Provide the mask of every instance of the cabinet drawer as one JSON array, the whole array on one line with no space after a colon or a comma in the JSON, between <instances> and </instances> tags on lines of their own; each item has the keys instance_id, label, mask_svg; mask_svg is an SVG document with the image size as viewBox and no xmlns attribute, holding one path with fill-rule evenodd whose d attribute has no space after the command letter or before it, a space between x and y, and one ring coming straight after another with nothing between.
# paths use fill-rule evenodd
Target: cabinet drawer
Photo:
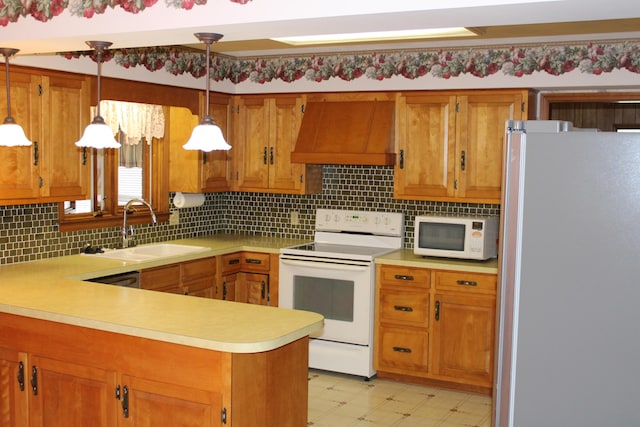
<instances>
[{"instance_id":1,"label":"cabinet drawer","mask_svg":"<svg viewBox=\"0 0 640 427\"><path fill-rule=\"evenodd\" d=\"M252 252L243 252L241 257L242 271L260 272L264 272L268 273L270 269L270 256L268 253Z\"/></svg>"},{"instance_id":2,"label":"cabinet drawer","mask_svg":"<svg viewBox=\"0 0 640 427\"><path fill-rule=\"evenodd\" d=\"M179 287L180 283L180 264L172 264L172 265L142 270L140 277L141 288L144 289L156 290L173 286Z\"/></svg>"},{"instance_id":3,"label":"cabinet drawer","mask_svg":"<svg viewBox=\"0 0 640 427\"><path fill-rule=\"evenodd\" d=\"M214 278L216 270L215 258L213 257L203 259L186 262L182 264L182 282L193 280L198 278L209 277Z\"/></svg>"},{"instance_id":4,"label":"cabinet drawer","mask_svg":"<svg viewBox=\"0 0 640 427\"><path fill-rule=\"evenodd\" d=\"M407 267L388 266L384 265L383 266L379 266L378 273L380 281L386 285L392 285L413 286L425 288L430 288L430 270L426 269Z\"/></svg>"},{"instance_id":5,"label":"cabinet drawer","mask_svg":"<svg viewBox=\"0 0 640 427\"><path fill-rule=\"evenodd\" d=\"M483 274L459 272L444 272L436 272L434 286L439 290L448 290L468 292L488 293L495 294L497 285L497 275L489 274Z\"/></svg>"},{"instance_id":6,"label":"cabinet drawer","mask_svg":"<svg viewBox=\"0 0 640 427\"><path fill-rule=\"evenodd\" d=\"M428 292L422 291L415 291L404 288L391 289L388 287L383 287L379 292L379 317L381 322L390 322L396 324L401 324L419 327L427 327L428 323L428 309L429 297Z\"/></svg>"},{"instance_id":7,"label":"cabinet drawer","mask_svg":"<svg viewBox=\"0 0 640 427\"><path fill-rule=\"evenodd\" d=\"M427 373L428 353L428 334L426 331L381 327L379 332L378 365L377 370L408 370L413 375L423 375Z\"/></svg>"},{"instance_id":8,"label":"cabinet drawer","mask_svg":"<svg viewBox=\"0 0 640 427\"><path fill-rule=\"evenodd\" d=\"M241 261L241 252L226 254L221 257L222 261L222 272L223 274L236 272L240 271Z\"/></svg>"}]
</instances>

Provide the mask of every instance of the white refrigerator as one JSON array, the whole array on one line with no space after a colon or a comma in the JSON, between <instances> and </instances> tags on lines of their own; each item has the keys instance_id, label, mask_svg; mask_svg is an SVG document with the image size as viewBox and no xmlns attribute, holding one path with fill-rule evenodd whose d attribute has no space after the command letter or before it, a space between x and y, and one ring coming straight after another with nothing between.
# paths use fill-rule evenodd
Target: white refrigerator
<instances>
[{"instance_id":1,"label":"white refrigerator","mask_svg":"<svg viewBox=\"0 0 640 427\"><path fill-rule=\"evenodd\" d=\"M501 229L496 362L493 427L623 427L640 426L640 134L572 131L566 123L550 121L507 122Z\"/></svg>"}]
</instances>

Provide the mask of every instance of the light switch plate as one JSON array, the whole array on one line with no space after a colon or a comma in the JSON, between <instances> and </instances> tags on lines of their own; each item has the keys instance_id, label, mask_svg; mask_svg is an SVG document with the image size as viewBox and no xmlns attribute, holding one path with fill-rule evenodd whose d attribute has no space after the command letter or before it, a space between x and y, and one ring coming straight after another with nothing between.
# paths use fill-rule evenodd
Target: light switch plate
<instances>
[{"instance_id":1,"label":"light switch plate","mask_svg":"<svg viewBox=\"0 0 640 427\"><path fill-rule=\"evenodd\" d=\"M178 225L179 223L179 209L178 211L177 209L170 212L169 223L171 225Z\"/></svg>"}]
</instances>

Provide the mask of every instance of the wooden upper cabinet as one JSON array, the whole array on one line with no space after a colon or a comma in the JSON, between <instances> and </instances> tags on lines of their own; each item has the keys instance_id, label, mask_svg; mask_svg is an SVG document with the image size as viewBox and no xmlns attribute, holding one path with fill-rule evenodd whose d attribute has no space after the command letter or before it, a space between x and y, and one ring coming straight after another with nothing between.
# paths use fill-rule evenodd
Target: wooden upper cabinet
<instances>
[{"instance_id":1,"label":"wooden upper cabinet","mask_svg":"<svg viewBox=\"0 0 640 427\"><path fill-rule=\"evenodd\" d=\"M169 142L170 146L169 175L169 192L188 192L192 193L228 191L229 159L231 155L229 151L218 151L206 152L184 150L182 147L190 137L194 127L198 125L201 117L205 111L204 105L206 101L204 95L200 95L201 105L201 112L200 116L183 107L169 107ZM222 94L210 94L210 100L209 113L220 128L227 142L231 143L230 127L231 109L230 96Z\"/></svg>"},{"instance_id":2,"label":"wooden upper cabinet","mask_svg":"<svg viewBox=\"0 0 640 427\"><path fill-rule=\"evenodd\" d=\"M472 94L458 97L459 110L456 125L456 130L460 172L458 176L458 191L457 196L465 199L490 200L499 201L501 195L503 148L505 136L505 121L510 120L521 120L527 117L526 112L527 96L526 91Z\"/></svg>"},{"instance_id":3,"label":"wooden upper cabinet","mask_svg":"<svg viewBox=\"0 0 640 427\"><path fill-rule=\"evenodd\" d=\"M23 129L28 139L35 143L31 146L5 147L0 148L0 200L1 204L11 204L11 200L28 199L35 199L40 195L39 176L39 153L42 141L42 137L39 90L41 78L36 75L18 72L15 66L10 71L11 115ZM0 106L2 118L7 116L7 100L5 96L0 96ZM3 84L2 91L6 94L6 86ZM0 69L5 72L4 65Z\"/></svg>"},{"instance_id":4,"label":"wooden upper cabinet","mask_svg":"<svg viewBox=\"0 0 640 427\"><path fill-rule=\"evenodd\" d=\"M397 104L397 146L398 158L396 162L394 192L396 198L405 199L491 203L499 203L502 177L502 148L504 141L506 120L521 120L527 118L528 90L489 90L487 91L405 93L399 96Z\"/></svg>"},{"instance_id":5,"label":"wooden upper cabinet","mask_svg":"<svg viewBox=\"0 0 640 427\"><path fill-rule=\"evenodd\" d=\"M447 94L432 95L422 94L400 96L397 102L397 125L398 153L395 170L395 198L418 199L428 197L448 198L453 196L454 174L455 140L451 136L455 131L455 96Z\"/></svg>"},{"instance_id":6,"label":"wooden upper cabinet","mask_svg":"<svg viewBox=\"0 0 640 427\"><path fill-rule=\"evenodd\" d=\"M299 95L257 96L248 95L237 98L236 116L234 122L234 136L232 160L232 189L242 191L257 191L279 193L302 194L319 192L321 188L321 166L291 163L290 157L297 139L302 116L304 97Z\"/></svg>"},{"instance_id":7,"label":"wooden upper cabinet","mask_svg":"<svg viewBox=\"0 0 640 427\"><path fill-rule=\"evenodd\" d=\"M43 146L42 167L46 178L43 186L49 199L54 199L58 201L71 200L79 196L88 196L91 177L91 169L90 152L85 152L74 144L80 139L89 120L90 112L89 80L72 76L51 76L43 78L42 102L43 108L42 120L43 126Z\"/></svg>"},{"instance_id":8,"label":"wooden upper cabinet","mask_svg":"<svg viewBox=\"0 0 640 427\"><path fill-rule=\"evenodd\" d=\"M29 147L8 147L0 151L0 204L28 203L69 200L86 198L89 189L91 165L89 153L83 154L83 150L75 146L75 142L80 139L85 127L90 122L89 78L73 74L50 72L39 74L31 70L16 69L12 68L10 73L11 77L11 112L16 122L22 126L26 135L34 144ZM0 101L0 107L6 115L6 98Z\"/></svg>"}]
</instances>

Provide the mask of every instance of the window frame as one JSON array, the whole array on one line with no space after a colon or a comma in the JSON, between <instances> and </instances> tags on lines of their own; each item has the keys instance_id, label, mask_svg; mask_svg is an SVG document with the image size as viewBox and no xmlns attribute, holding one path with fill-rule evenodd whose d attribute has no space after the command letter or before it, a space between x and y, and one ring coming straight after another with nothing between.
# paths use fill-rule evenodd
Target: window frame
<instances>
[{"instance_id":1,"label":"window frame","mask_svg":"<svg viewBox=\"0 0 640 427\"><path fill-rule=\"evenodd\" d=\"M201 90L113 78L101 78L101 99L162 105L166 116L169 112L168 106L186 107L196 115L200 115L200 98ZM151 174L155 181L152 187L150 197L158 222L168 222L170 206L169 181L169 151L170 145L167 137L158 140L154 138L151 153L152 170ZM121 206L111 211L95 212L79 214L65 214L64 203L58 202L58 219L60 232L105 228L123 225L123 210ZM127 222L131 224L151 224L151 219L146 208L137 207L135 214L127 216ZM111 178L105 181L105 194L113 194L113 188L117 187L117 166L115 177L109 174L105 166L105 174ZM92 78L91 83L91 99L97 99L97 78ZM92 168L92 179L96 174L96 163L94 160ZM113 156L117 165L117 151ZM149 193L144 195L149 198Z\"/></svg>"}]
</instances>

